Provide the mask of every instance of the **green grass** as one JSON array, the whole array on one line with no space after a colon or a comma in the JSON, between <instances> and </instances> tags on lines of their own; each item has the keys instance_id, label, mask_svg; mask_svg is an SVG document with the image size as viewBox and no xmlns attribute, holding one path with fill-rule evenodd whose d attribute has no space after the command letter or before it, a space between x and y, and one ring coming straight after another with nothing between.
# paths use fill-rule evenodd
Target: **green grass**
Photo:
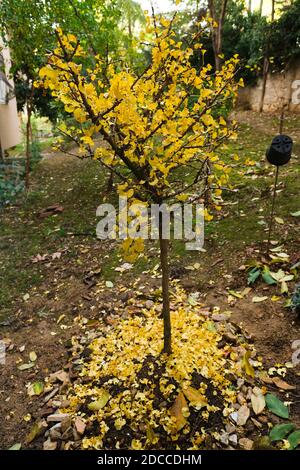
<instances>
[{"instance_id":1,"label":"green grass","mask_svg":"<svg viewBox=\"0 0 300 470\"><path fill-rule=\"evenodd\" d=\"M82 163L68 160L56 164L43 162L36 165L32 174L32 189L27 196L21 197L16 208L6 208L0 215L1 219L0 232L0 304L2 308L2 317L9 314L14 301L17 301L34 286L40 285L48 277L44 267L29 260L38 254L52 253L61 249L67 244L69 248L66 260L79 270L85 270L89 267L85 257L79 254L77 245L88 246L93 243L101 249L101 242L97 242L93 237L97 223L96 212L97 206L103 202L103 197L106 187L107 176L98 163L90 161ZM239 154L240 162L234 165L231 176L231 181L238 192L224 192L225 207L221 214L216 213L213 221L206 224L205 236L209 243L205 246L207 253L186 252L183 241L171 241L171 265L183 267L196 262L205 263L209 266L215 259L215 250L219 249L230 269L232 254L242 253L246 245L261 243L266 237L265 226L257 223L262 220L268 221L274 170L265 160L265 151L272 138L271 131L242 123L237 141L230 144L227 150L222 152L222 158L231 163L233 154ZM296 244L299 237L297 222L289 213L299 211L299 161L295 157L292 162L280 170L280 192L277 197L276 214L284 219L289 230L283 230L284 226L276 226L274 236L281 241L288 241ZM119 244L114 242L107 253L104 249L100 259L103 279L118 282L120 274L114 269L124 262L120 259ZM153 242L149 242L149 246L156 249L147 250L148 258L141 257L129 273L135 277L159 263L157 245ZM62 214L44 219L38 219L37 212L57 202L65 208ZM300 123L300 117L291 116L286 123L286 129L292 133L296 133ZM244 162L248 159L255 160L256 165L250 168L254 174L245 174ZM116 193L112 191L107 202L117 203ZM273 125L272 117L264 116L268 126ZM300 144L296 142L295 153L299 152ZM84 237L79 234L91 233L91 237ZM69 233L77 233L75 237L70 237Z\"/></svg>"}]
</instances>

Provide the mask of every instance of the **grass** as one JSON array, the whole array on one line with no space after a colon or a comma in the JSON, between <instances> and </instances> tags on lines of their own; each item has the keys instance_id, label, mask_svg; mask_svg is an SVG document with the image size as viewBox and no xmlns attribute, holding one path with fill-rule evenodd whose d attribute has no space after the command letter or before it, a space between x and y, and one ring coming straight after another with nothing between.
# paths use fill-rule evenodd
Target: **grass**
<instances>
[{"instance_id":1,"label":"grass","mask_svg":"<svg viewBox=\"0 0 300 470\"><path fill-rule=\"evenodd\" d=\"M24 294L47 279L47 271L43 265L31 263L30 259L38 254L51 253L61 250L64 246L68 246L67 262L71 263L74 270L88 269L86 258L80 255L80 247L97 247L104 279L117 282L119 274L114 269L122 263L117 243L112 244L109 249L94 238L96 223L96 208L103 200L106 188L107 176L96 161L82 162L60 158L57 162L52 161L50 156L50 160L37 164L32 173L32 188L30 192L19 199L16 207L8 207L0 213L1 220L0 231L0 304L2 308L2 320L9 314L13 305L18 303ZM171 255L172 265L182 267L198 262L210 264L215 258L215 253L218 249L229 265L233 253L238 255L249 244L260 243L266 238L265 225L261 225L261 221L267 221L270 208L271 191L274 171L265 161L265 151L272 138L270 127L274 126L273 117L265 116L266 129L256 128L255 121L241 124L237 142L231 143L223 156L229 162L234 154L238 154L241 162L232 172L232 181L238 192L229 192L224 195L225 205L221 215L217 213L214 221L206 224L207 253L186 252L183 241L173 241L171 245ZM280 192L277 197L276 214L285 221L285 226L277 226L273 237L296 244L299 236L296 220L289 214L299 210L299 160L295 159L280 171ZM151 241L148 259L140 258L131 272L135 277L159 263L157 247ZM62 214L39 220L37 213L42 209L57 202L65 208ZM300 117L290 116L285 124L290 133L296 133L300 123ZM256 161L256 165L250 168L250 172L245 174L244 162L249 158ZM116 195L111 192L108 202L116 202ZM300 150L300 145L296 142L295 153Z\"/></svg>"}]
</instances>

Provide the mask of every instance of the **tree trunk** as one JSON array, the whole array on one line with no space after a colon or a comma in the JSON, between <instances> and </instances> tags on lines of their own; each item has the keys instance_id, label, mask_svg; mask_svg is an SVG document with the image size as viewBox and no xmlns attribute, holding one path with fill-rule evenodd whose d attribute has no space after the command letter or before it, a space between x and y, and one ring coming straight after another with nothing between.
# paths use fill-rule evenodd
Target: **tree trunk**
<instances>
[{"instance_id":1,"label":"tree trunk","mask_svg":"<svg viewBox=\"0 0 300 470\"><path fill-rule=\"evenodd\" d=\"M31 149L31 132L32 134L31 126L32 104L33 89L32 87L32 92L30 97L27 102L27 113L26 134L26 157L25 178L25 186L26 190L28 190L30 185L30 171Z\"/></svg>"},{"instance_id":2,"label":"tree trunk","mask_svg":"<svg viewBox=\"0 0 300 470\"><path fill-rule=\"evenodd\" d=\"M263 110L265 94L266 90L267 80L269 69L269 61L268 57L266 57L264 58L263 71L263 77L262 92L260 100L259 110L260 114Z\"/></svg>"},{"instance_id":3,"label":"tree trunk","mask_svg":"<svg viewBox=\"0 0 300 470\"><path fill-rule=\"evenodd\" d=\"M260 16L262 16L263 6L263 0L260 0L260 7L259 8Z\"/></svg>"},{"instance_id":4,"label":"tree trunk","mask_svg":"<svg viewBox=\"0 0 300 470\"><path fill-rule=\"evenodd\" d=\"M266 89L267 82L270 65L269 59L268 54L269 56L269 52L268 51L264 59L263 70L263 81L262 92L260 102L259 110L260 114L263 111L264 101ZM275 11L275 0L272 0L272 4L271 21L272 22L274 21ZM270 40L271 39L267 40L270 41Z\"/></svg>"},{"instance_id":5,"label":"tree trunk","mask_svg":"<svg viewBox=\"0 0 300 470\"><path fill-rule=\"evenodd\" d=\"M168 260L169 240L163 238L162 229L162 215L160 212L159 229L160 257L161 262L162 280L162 285L163 307L162 312L164 327L164 342L163 353L171 354L172 350L171 345L171 322L170 313L169 290L169 264Z\"/></svg>"},{"instance_id":6,"label":"tree trunk","mask_svg":"<svg viewBox=\"0 0 300 470\"><path fill-rule=\"evenodd\" d=\"M222 61L220 55L222 52L223 28L228 0L222 0L221 4L220 9L219 15L217 14L215 5L214 0L209 0L208 2L210 14L211 18L218 23L217 27L212 26L212 40L215 59L215 64L216 70L221 70Z\"/></svg>"},{"instance_id":7,"label":"tree trunk","mask_svg":"<svg viewBox=\"0 0 300 470\"><path fill-rule=\"evenodd\" d=\"M0 162L4 162L4 150L3 152L1 145L1 141L0 144Z\"/></svg>"},{"instance_id":8,"label":"tree trunk","mask_svg":"<svg viewBox=\"0 0 300 470\"><path fill-rule=\"evenodd\" d=\"M113 170L111 170L109 175L107 183L107 187L106 191L108 194L112 191L113 187L114 175Z\"/></svg>"}]
</instances>

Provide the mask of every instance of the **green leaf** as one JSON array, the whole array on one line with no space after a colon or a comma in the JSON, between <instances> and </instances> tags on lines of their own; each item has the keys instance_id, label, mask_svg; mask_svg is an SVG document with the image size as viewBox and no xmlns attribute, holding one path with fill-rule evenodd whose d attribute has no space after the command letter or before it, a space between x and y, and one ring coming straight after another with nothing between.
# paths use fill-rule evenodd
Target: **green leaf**
<instances>
[{"instance_id":1,"label":"green leaf","mask_svg":"<svg viewBox=\"0 0 300 470\"><path fill-rule=\"evenodd\" d=\"M299 429L295 431L288 437L288 441L290 445L290 446L288 450L292 450L299 446L300 440L300 431Z\"/></svg>"},{"instance_id":2,"label":"green leaf","mask_svg":"<svg viewBox=\"0 0 300 470\"><path fill-rule=\"evenodd\" d=\"M298 211L290 214L294 217L300 217L300 211Z\"/></svg>"},{"instance_id":3,"label":"green leaf","mask_svg":"<svg viewBox=\"0 0 300 470\"><path fill-rule=\"evenodd\" d=\"M266 284L271 285L277 284L277 282L272 276L268 268L264 268L264 270L262 274L262 278Z\"/></svg>"},{"instance_id":4,"label":"green leaf","mask_svg":"<svg viewBox=\"0 0 300 470\"><path fill-rule=\"evenodd\" d=\"M270 441L276 441L283 440L289 433L295 429L295 425L291 423L287 423L289 424L279 424L274 426L271 431L269 435Z\"/></svg>"},{"instance_id":5,"label":"green leaf","mask_svg":"<svg viewBox=\"0 0 300 470\"><path fill-rule=\"evenodd\" d=\"M33 384L33 390L35 395L40 395L44 390L44 386L43 382L39 381L38 381Z\"/></svg>"},{"instance_id":6,"label":"green leaf","mask_svg":"<svg viewBox=\"0 0 300 470\"><path fill-rule=\"evenodd\" d=\"M100 396L97 400L92 402L88 404L88 409L92 411L98 411L103 408L107 403L110 398L110 394L105 390L101 390Z\"/></svg>"},{"instance_id":7,"label":"green leaf","mask_svg":"<svg viewBox=\"0 0 300 470\"><path fill-rule=\"evenodd\" d=\"M22 446L22 445L21 443L17 443L15 444L8 449L9 450L20 450Z\"/></svg>"},{"instance_id":8,"label":"green leaf","mask_svg":"<svg viewBox=\"0 0 300 470\"><path fill-rule=\"evenodd\" d=\"M283 418L288 419L289 417L289 411L287 407L276 395L270 393L265 396L266 403L269 410L276 415Z\"/></svg>"},{"instance_id":9,"label":"green leaf","mask_svg":"<svg viewBox=\"0 0 300 470\"><path fill-rule=\"evenodd\" d=\"M205 324L206 328L211 332L215 332L217 331L215 325L216 324L212 321L207 321Z\"/></svg>"},{"instance_id":10,"label":"green leaf","mask_svg":"<svg viewBox=\"0 0 300 470\"><path fill-rule=\"evenodd\" d=\"M261 273L259 269L258 268L254 268L249 272L248 279L248 285L250 285L254 283L257 280Z\"/></svg>"},{"instance_id":11,"label":"green leaf","mask_svg":"<svg viewBox=\"0 0 300 470\"><path fill-rule=\"evenodd\" d=\"M35 364L33 363L28 363L26 364L20 364L22 365L18 366L18 369L22 371L25 370L29 369L35 366Z\"/></svg>"}]
</instances>

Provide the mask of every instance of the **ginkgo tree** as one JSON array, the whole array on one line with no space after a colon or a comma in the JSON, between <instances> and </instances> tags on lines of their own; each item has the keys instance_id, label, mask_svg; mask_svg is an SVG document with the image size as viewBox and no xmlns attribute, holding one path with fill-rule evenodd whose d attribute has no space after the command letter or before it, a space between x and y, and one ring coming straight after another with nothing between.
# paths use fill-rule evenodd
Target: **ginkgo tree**
<instances>
[{"instance_id":1,"label":"ginkgo tree","mask_svg":"<svg viewBox=\"0 0 300 470\"><path fill-rule=\"evenodd\" d=\"M62 129L80 148L80 155L97 159L106 168L115 173L119 195L127 196L129 201L161 204L176 200L183 201L190 196L200 199L210 186L211 203L218 209L222 191L227 182L230 165L224 163L216 150L236 134L235 123L226 121L219 111L235 99L239 84L235 79L238 61L237 56L225 62L220 70L214 73L210 65L203 66L198 70L192 67L190 58L194 53L202 56L205 52L201 44L201 25L187 45L175 40L175 18L169 20L153 15L147 21L146 29L140 38L144 44L146 38L151 48L151 62L138 76L121 59L119 63L110 61L109 57L95 56L95 67L90 69L83 66L86 52L74 35L57 31L58 46L49 56L47 65L40 70L41 84L53 94L74 117L79 125ZM171 326L169 296L169 264L168 259L169 241L163 237L161 219L159 225L159 240L162 277L164 336L163 352L171 354ZM133 240L129 239L124 241L128 249L139 253L142 249L142 239ZM106 144L99 147L95 142L100 136ZM206 207L205 214L207 218L212 218ZM212 170L211 174L207 174L207 164Z\"/></svg>"}]
</instances>

